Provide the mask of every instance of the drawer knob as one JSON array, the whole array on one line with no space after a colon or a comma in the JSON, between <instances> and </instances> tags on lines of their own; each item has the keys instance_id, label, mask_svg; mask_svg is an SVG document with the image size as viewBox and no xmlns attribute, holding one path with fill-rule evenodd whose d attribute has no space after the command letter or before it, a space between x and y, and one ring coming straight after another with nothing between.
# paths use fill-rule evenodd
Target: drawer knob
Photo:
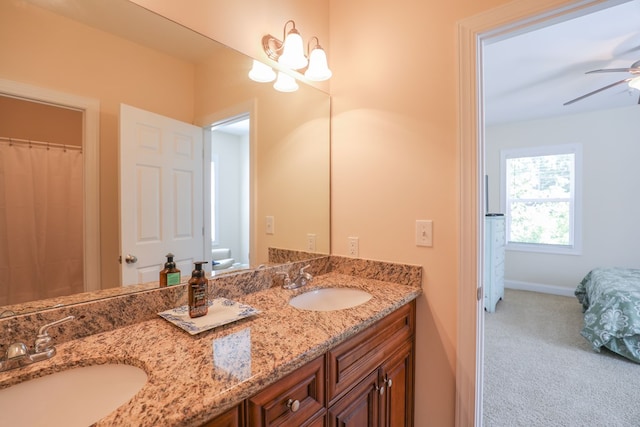
<instances>
[{"instance_id":1,"label":"drawer knob","mask_svg":"<svg viewBox=\"0 0 640 427\"><path fill-rule=\"evenodd\" d=\"M289 399L287 402L286 406L293 412L297 412L298 411L300 407L300 403L299 400L295 400Z\"/></svg>"}]
</instances>

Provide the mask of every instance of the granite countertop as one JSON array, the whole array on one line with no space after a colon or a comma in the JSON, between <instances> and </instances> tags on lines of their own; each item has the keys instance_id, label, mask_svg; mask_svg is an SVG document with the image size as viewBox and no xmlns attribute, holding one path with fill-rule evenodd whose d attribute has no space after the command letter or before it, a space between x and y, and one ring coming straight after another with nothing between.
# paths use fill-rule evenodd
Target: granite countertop
<instances>
[{"instance_id":1,"label":"granite countertop","mask_svg":"<svg viewBox=\"0 0 640 427\"><path fill-rule=\"evenodd\" d=\"M312 283L301 289L289 290L275 287L245 295L233 300L251 306L261 311L257 315L195 335L191 335L160 317L110 331L96 334L57 345L57 354L52 359L0 374L0 386L10 384L71 367L107 363L125 363L143 368L149 377L147 383L131 400L97 423L96 426L199 426L311 360L417 297L422 288L328 272L314 278ZM287 303L291 297L315 288L334 286L362 288L373 295L369 301L354 308L330 312L322 312L298 310Z\"/></svg>"}]
</instances>

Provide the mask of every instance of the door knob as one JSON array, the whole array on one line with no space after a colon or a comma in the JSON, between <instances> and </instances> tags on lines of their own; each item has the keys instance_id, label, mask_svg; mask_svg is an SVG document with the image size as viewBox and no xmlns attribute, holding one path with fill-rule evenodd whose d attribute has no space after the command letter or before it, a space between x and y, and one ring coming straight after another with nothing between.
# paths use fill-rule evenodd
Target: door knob
<instances>
[{"instance_id":1,"label":"door knob","mask_svg":"<svg viewBox=\"0 0 640 427\"><path fill-rule=\"evenodd\" d=\"M125 262L128 264L133 264L137 262L137 258L135 255L127 254L127 256L125 258Z\"/></svg>"}]
</instances>

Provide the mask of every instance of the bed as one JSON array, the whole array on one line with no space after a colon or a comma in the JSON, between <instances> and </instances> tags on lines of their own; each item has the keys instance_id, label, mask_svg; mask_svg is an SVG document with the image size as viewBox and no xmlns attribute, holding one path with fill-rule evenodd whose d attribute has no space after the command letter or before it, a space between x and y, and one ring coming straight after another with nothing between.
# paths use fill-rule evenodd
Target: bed
<instances>
[{"instance_id":1,"label":"bed","mask_svg":"<svg viewBox=\"0 0 640 427\"><path fill-rule=\"evenodd\" d=\"M596 351L604 347L635 362L640 363L640 269L618 268L596 268L588 273L576 288L575 295L583 306L584 318L584 326L581 333L592 345Z\"/></svg>"}]
</instances>

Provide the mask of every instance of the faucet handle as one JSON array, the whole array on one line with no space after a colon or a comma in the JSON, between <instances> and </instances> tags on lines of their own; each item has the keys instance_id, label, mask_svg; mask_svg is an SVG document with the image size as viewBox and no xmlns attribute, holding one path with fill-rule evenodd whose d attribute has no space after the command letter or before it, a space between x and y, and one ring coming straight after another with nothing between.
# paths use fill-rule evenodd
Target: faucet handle
<instances>
[{"instance_id":1,"label":"faucet handle","mask_svg":"<svg viewBox=\"0 0 640 427\"><path fill-rule=\"evenodd\" d=\"M299 275L305 277L309 282L313 277L309 272L308 274L305 270L311 266L312 265L308 264L306 265L300 269Z\"/></svg>"},{"instance_id":2,"label":"faucet handle","mask_svg":"<svg viewBox=\"0 0 640 427\"><path fill-rule=\"evenodd\" d=\"M288 272L284 271L280 271L276 273L276 275L281 276L283 276L283 281L282 286L286 288L287 287L291 285L291 280L289 275Z\"/></svg>"},{"instance_id":3,"label":"faucet handle","mask_svg":"<svg viewBox=\"0 0 640 427\"><path fill-rule=\"evenodd\" d=\"M49 352L51 353L51 357L55 352L55 348L51 347L51 343L52 339L48 332L49 328L75 319L75 316L68 316L64 318L50 323L45 325L40 328L37 336L35 342L34 354Z\"/></svg>"}]
</instances>

